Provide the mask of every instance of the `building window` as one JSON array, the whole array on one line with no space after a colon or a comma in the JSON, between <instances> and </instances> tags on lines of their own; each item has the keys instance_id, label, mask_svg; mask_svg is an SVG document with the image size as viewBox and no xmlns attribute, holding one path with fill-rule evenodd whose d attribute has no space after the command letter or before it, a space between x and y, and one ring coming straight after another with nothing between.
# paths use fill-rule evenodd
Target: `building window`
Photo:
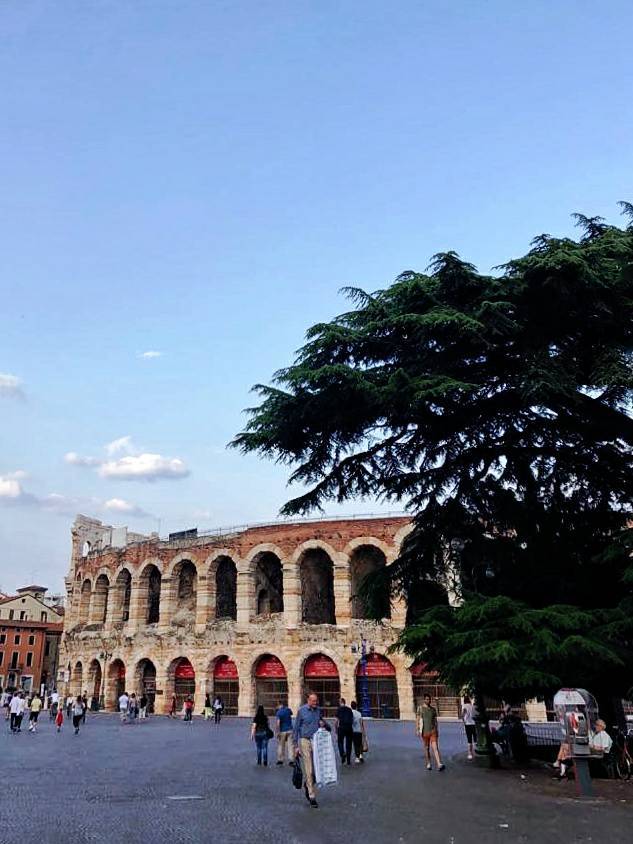
<instances>
[{"instance_id":1,"label":"building window","mask_svg":"<svg viewBox=\"0 0 633 844\"><path fill-rule=\"evenodd\" d=\"M24 611L20 611L20 620L26 620L26 612Z\"/></svg>"},{"instance_id":2,"label":"building window","mask_svg":"<svg viewBox=\"0 0 633 844\"><path fill-rule=\"evenodd\" d=\"M26 663L27 668L32 666L33 658L33 653L31 652L27 652Z\"/></svg>"},{"instance_id":3,"label":"building window","mask_svg":"<svg viewBox=\"0 0 633 844\"><path fill-rule=\"evenodd\" d=\"M4 644L6 641L6 634L2 633L4 634L0 634L0 644Z\"/></svg>"},{"instance_id":4,"label":"building window","mask_svg":"<svg viewBox=\"0 0 633 844\"><path fill-rule=\"evenodd\" d=\"M21 641L21 638L19 634L16 634L14 640L14 644L19 645Z\"/></svg>"},{"instance_id":5,"label":"building window","mask_svg":"<svg viewBox=\"0 0 633 844\"><path fill-rule=\"evenodd\" d=\"M12 609L10 610L9 611L9 620L13 620L14 618L14 610Z\"/></svg>"},{"instance_id":6,"label":"building window","mask_svg":"<svg viewBox=\"0 0 633 844\"><path fill-rule=\"evenodd\" d=\"M17 666L19 653L14 651L13 653L12 651L11 664L11 668L16 668Z\"/></svg>"},{"instance_id":7,"label":"building window","mask_svg":"<svg viewBox=\"0 0 633 844\"><path fill-rule=\"evenodd\" d=\"M31 646L35 644L35 636L31 635L28 639L28 644Z\"/></svg>"},{"instance_id":8,"label":"building window","mask_svg":"<svg viewBox=\"0 0 633 844\"><path fill-rule=\"evenodd\" d=\"M41 612L41 621L43 622L47 622L47 613L45 612Z\"/></svg>"},{"instance_id":9,"label":"building window","mask_svg":"<svg viewBox=\"0 0 633 844\"><path fill-rule=\"evenodd\" d=\"M2 665L4 657L4 652L0 651L0 665Z\"/></svg>"}]
</instances>

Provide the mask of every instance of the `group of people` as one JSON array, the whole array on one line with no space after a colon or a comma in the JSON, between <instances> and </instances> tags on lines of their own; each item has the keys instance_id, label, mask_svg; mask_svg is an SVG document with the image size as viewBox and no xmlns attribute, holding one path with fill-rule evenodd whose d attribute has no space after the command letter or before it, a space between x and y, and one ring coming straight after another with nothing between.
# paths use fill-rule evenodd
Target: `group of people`
<instances>
[{"instance_id":1,"label":"group of people","mask_svg":"<svg viewBox=\"0 0 633 844\"><path fill-rule=\"evenodd\" d=\"M258 706L251 727L250 739L256 743L257 765L268 767L268 743L274 736L277 740L277 766L287 764L293 767L298 759L302 769L304 793L311 806L317 809L316 786L337 781L336 763L331 734L332 728L323 715L316 694L310 693L305 705L301 706L293 722L293 712L285 701L275 712L275 730L271 729L263 704ZM337 737L337 743L341 764L350 766L353 747L356 763L363 763L368 747L364 721L355 700L348 706L342 698L334 719Z\"/></svg>"},{"instance_id":2,"label":"group of people","mask_svg":"<svg viewBox=\"0 0 633 844\"><path fill-rule=\"evenodd\" d=\"M9 725L11 733L20 733L24 715L27 710L29 711L29 732L35 732L37 728L37 724L40 712L43 706L43 702L39 694L36 692L28 699L25 691L15 689L13 692L4 691L0 694L0 706L5 710L5 719L9 721Z\"/></svg>"},{"instance_id":3,"label":"group of people","mask_svg":"<svg viewBox=\"0 0 633 844\"><path fill-rule=\"evenodd\" d=\"M148 696L144 693L138 698L134 692L129 695L126 690L119 696L118 703L119 712L121 723L125 723L129 721L133 721L137 718L146 720L148 712Z\"/></svg>"}]
</instances>

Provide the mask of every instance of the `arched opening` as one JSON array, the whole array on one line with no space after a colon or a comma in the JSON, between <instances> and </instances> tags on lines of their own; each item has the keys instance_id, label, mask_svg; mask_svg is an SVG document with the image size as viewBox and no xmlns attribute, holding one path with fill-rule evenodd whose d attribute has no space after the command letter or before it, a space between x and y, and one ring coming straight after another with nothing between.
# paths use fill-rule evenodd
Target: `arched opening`
<instances>
[{"instance_id":1,"label":"arched opening","mask_svg":"<svg viewBox=\"0 0 633 844\"><path fill-rule=\"evenodd\" d=\"M81 661L78 661L75 665L72 672L72 693L75 697L83 693L82 687L83 685L83 665Z\"/></svg>"},{"instance_id":2,"label":"arched opening","mask_svg":"<svg viewBox=\"0 0 633 844\"><path fill-rule=\"evenodd\" d=\"M83 543L82 550L82 557L87 557L89 554L91 550L91 546L90 542L86 541Z\"/></svg>"},{"instance_id":3,"label":"arched opening","mask_svg":"<svg viewBox=\"0 0 633 844\"><path fill-rule=\"evenodd\" d=\"M288 687L286 671L282 662L275 656L267 654L259 658L255 667L255 697L256 705L263 705L267 715L273 715L282 704L288 701Z\"/></svg>"},{"instance_id":4,"label":"arched opening","mask_svg":"<svg viewBox=\"0 0 633 844\"><path fill-rule=\"evenodd\" d=\"M154 624L159 622L160 618L161 576L159 569L155 565L151 564L144 569L141 576L140 585L142 600L141 608L142 610L141 615L144 619L146 624Z\"/></svg>"},{"instance_id":5,"label":"arched opening","mask_svg":"<svg viewBox=\"0 0 633 844\"><path fill-rule=\"evenodd\" d=\"M183 707L185 699L189 697L195 698L195 671L191 663L187 658L182 657L173 661L170 667L170 679L173 678L173 693L176 698L176 711L180 712Z\"/></svg>"},{"instance_id":6,"label":"arched opening","mask_svg":"<svg viewBox=\"0 0 633 844\"><path fill-rule=\"evenodd\" d=\"M117 577L112 588L112 599L113 603L112 618L113 623L118 625L126 623L129 619L132 583L131 573L124 567Z\"/></svg>"},{"instance_id":7,"label":"arched opening","mask_svg":"<svg viewBox=\"0 0 633 844\"><path fill-rule=\"evenodd\" d=\"M100 663L97 659L93 659L89 665L88 682L88 693L90 698L89 705L91 709L97 709L99 705L102 688L102 671Z\"/></svg>"},{"instance_id":8,"label":"arched opening","mask_svg":"<svg viewBox=\"0 0 633 844\"><path fill-rule=\"evenodd\" d=\"M118 711L118 699L126 689L126 670L123 661L117 658L111 662L108 668L108 707Z\"/></svg>"},{"instance_id":9,"label":"arched opening","mask_svg":"<svg viewBox=\"0 0 633 844\"><path fill-rule=\"evenodd\" d=\"M257 615L266 615L283 612L284 607L283 600L283 570L281 562L273 552L262 552L256 556L254 569L255 581L255 592L257 600L257 605L256 609Z\"/></svg>"},{"instance_id":10,"label":"arched opening","mask_svg":"<svg viewBox=\"0 0 633 844\"><path fill-rule=\"evenodd\" d=\"M356 692L360 710L365 714L375 718L394 719L400 718L398 694L395 669L393 665L386 657L372 652L367 655L365 660L361 659L357 665L356 672Z\"/></svg>"},{"instance_id":11,"label":"arched opening","mask_svg":"<svg viewBox=\"0 0 633 844\"><path fill-rule=\"evenodd\" d=\"M237 619L237 570L234 561L227 556L223 556L218 559L215 579L216 585L216 619L226 618Z\"/></svg>"},{"instance_id":12,"label":"arched opening","mask_svg":"<svg viewBox=\"0 0 633 844\"><path fill-rule=\"evenodd\" d=\"M93 623L97 624L104 625L106 620L108 604L109 580L104 573L96 579L93 597L93 608L92 615Z\"/></svg>"},{"instance_id":13,"label":"arched opening","mask_svg":"<svg viewBox=\"0 0 633 844\"><path fill-rule=\"evenodd\" d=\"M197 570L195 565L189 560L184 560L177 564L173 575L176 581L175 612L172 621L176 623L189 621L191 622L195 621L195 616L197 596Z\"/></svg>"},{"instance_id":14,"label":"arched opening","mask_svg":"<svg viewBox=\"0 0 633 844\"><path fill-rule=\"evenodd\" d=\"M302 601L302 622L309 624L336 624L335 609L333 563L328 554L320 548L306 550L302 556L300 564L301 593Z\"/></svg>"},{"instance_id":15,"label":"arched opening","mask_svg":"<svg viewBox=\"0 0 633 844\"><path fill-rule=\"evenodd\" d=\"M221 656L215 659L213 669L213 696L217 696L221 697L224 705L223 715L237 715L239 702L239 680L238 671L234 661L226 656Z\"/></svg>"},{"instance_id":16,"label":"arched opening","mask_svg":"<svg viewBox=\"0 0 633 844\"><path fill-rule=\"evenodd\" d=\"M85 579L82 584L80 593L79 616L79 624L88 624L90 612L91 588L91 583L89 579Z\"/></svg>"},{"instance_id":17,"label":"arched opening","mask_svg":"<svg viewBox=\"0 0 633 844\"><path fill-rule=\"evenodd\" d=\"M320 653L309 656L305 663L303 673L303 700L310 691L318 694L320 707L326 717L335 717L341 695L339 674L335 663L331 658Z\"/></svg>"},{"instance_id":18,"label":"arched opening","mask_svg":"<svg viewBox=\"0 0 633 844\"><path fill-rule=\"evenodd\" d=\"M154 664L151 660L144 658L137 663L136 674L136 686L139 699L143 694L148 698L147 712L153 713L155 709L156 687L156 668Z\"/></svg>"},{"instance_id":19,"label":"arched opening","mask_svg":"<svg viewBox=\"0 0 633 844\"><path fill-rule=\"evenodd\" d=\"M367 597L362 591L367 588L367 579L370 574L376 576L378 572L385 574L386 560L384 553L373 545L362 545L355 549L350 558L351 590L351 613L353 618L363 619L374 618L380 619L389 618L391 613L390 603L389 586L384 578L375 577L371 585L373 607L370 608Z\"/></svg>"},{"instance_id":20,"label":"arched opening","mask_svg":"<svg viewBox=\"0 0 633 844\"><path fill-rule=\"evenodd\" d=\"M433 704L436 708L439 716L459 718L461 713L461 703L459 695L451 688L439 682L437 671L432 671L426 663L418 661L410 667L410 671L412 679L414 704L415 708L422 704L424 695L429 694Z\"/></svg>"}]
</instances>

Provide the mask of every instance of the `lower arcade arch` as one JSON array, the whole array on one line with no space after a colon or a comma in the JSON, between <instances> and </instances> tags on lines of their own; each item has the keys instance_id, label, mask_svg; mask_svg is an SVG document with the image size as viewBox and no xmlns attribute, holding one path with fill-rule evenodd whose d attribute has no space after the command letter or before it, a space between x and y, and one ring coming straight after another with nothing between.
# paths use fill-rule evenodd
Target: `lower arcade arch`
<instances>
[{"instance_id":1,"label":"lower arcade arch","mask_svg":"<svg viewBox=\"0 0 633 844\"><path fill-rule=\"evenodd\" d=\"M83 693L83 665L81 661L78 661L75 665L72 671L72 693L75 697Z\"/></svg>"},{"instance_id":2,"label":"lower arcade arch","mask_svg":"<svg viewBox=\"0 0 633 844\"><path fill-rule=\"evenodd\" d=\"M319 705L325 717L335 717L341 695L339 673L336 665L332 659L324 654L318 653L310 656L306 659L303 670L303 693L302 697L304 701L310 692L316 693L319 699Z\"/></svg>"},{"instance_id":3,"label":"lower arcade arch","mask_svg":"<svg viewBox=\"0 0 633 844\"><path fill-rule=\"evenodd\" d=\"M216 697L221 697L223 705L223 715L238 715L239 703L239 676L236 663L227 656L220 656L215 659L213 665L213 679L211 701Z\"/></svg>"},{"instance_id":4,"label":"lower arcade arch","mask_svg":"<svg viewBox=\"0 0 633 844\"><path fill-rule=\"evenodd\" d=\"M254 669L255 685L255 702L257 706L262 705L267 715L272 716L280 706L288 702L288 684L286 670L279 658L270 654L265 654L258 659Z\"/></svg>"},{"instance_id":5,"label":"lower arcade arch","mask_svg":"<svg viewBox=\"0 0 633 844\"><path fill-rule=\"evenodd\" d=\"M117 658L110 663L107 674L108 678L107 689L107 703L108 707L118 711L118 702L120 697L126 689L126 671L125 666L122 660Z\"/></svg>"},{"instance_id":6,"label":"lower arcade arch","mask_svg":"<svg viewBox=\"0 0 633 844\"><path fill-rule=\"evenodd\" d=\"M88 676L88 697L92 699L90 704L93 709L97 708L101 698L102 690L102 671L100 663L97 659L93 659L89 665Z\"/></svg>"},{"instance_id":7,"label":"lower arcade arch","mask_svg":"<svg viewBox=\"0 0 633 844\"><path fill-rule=\"evenodd\" d=\"M358 662L356 669L356 697L359 708L363 715L375 718L396 719L400 717L399 699L396 678L395 666L385 656L372 652Z\"/></svg>"},{"instance_id":8,"label":"lower arcade arch","mask_svg":"<svg viewBox=\"0 0 633 844\"><path fill-rule=\"evenodd\" d=\"M154 664L150 659L144 658L139 661L136 667L136 689L139 700L143 695L147 697L147 711L152 714L155 710L156 688L156 668Z\"/></svg>"},{"instance_id":9,"label":"lower arcade arch","mask_svg":"<svg viewBox=\"0 0 633 844\"><path fill-rule=\"evenodd\" d=\"M184 702L188 697L194 698L196 678L195 671L190 661L183 656L172 661L168 674L168 678L170 689L170 697L175 696L176 706L176 713L179 713L183 708Z\"/></svg>"}]
</instances>

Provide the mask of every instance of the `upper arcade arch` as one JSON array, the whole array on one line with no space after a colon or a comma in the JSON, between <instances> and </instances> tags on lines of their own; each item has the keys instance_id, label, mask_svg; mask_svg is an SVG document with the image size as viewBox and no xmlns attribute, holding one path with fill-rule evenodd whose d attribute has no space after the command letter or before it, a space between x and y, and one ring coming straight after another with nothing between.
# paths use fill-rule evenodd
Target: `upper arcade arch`
<instances>
[{"instance_id":1,"label":"upper arcade arch","mask_svg":"<svg viewBox=\"0 0 633 844\"><path fill-rule=\"evenodd\" d=\"M336 618L334 588L334 564L333 559L322 547L313 546L305 549L301 555L298 563L301 589L301 621L308 624L336 624Z\"/></svg>"},{"instance_id":2,"label":"upper arcade arch","mask_svg":"<svg viewBox=\"0 0 633 844\"><path fill-rule=\"evenodd\" d=\"M367 578L373 574L377 579L387 566L387 561L384 553L380 548L373 545L360 544L355 547L350 556L351 598L352 617L359 619L378 618L382 619L391 617L390 591L388 581L382 578L375 580L372 586L372 596L374 606L370 608L368 600L363 591L367 584Z\"/></svg>"}]
</instances>

